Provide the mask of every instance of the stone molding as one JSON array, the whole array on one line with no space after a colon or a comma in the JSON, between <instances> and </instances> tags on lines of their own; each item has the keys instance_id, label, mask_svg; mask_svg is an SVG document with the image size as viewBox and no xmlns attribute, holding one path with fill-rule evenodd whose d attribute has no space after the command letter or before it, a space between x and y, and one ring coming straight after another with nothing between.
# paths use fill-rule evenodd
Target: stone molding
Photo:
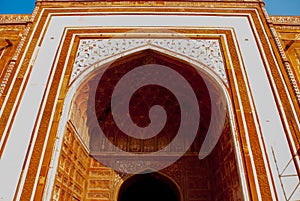
<instances>
[{"instance_id":1,"label":"stone molding","mask_svg":"<svg viewBox=\"0 0 300 201\"><path fill-rule=\"evenodd\" d=\"M32 22L32 19L31 14L17 15L11 14L7 14L9 15L0 15L0 24L11 24Z\"/></svg>"},{"instance_id":2,"label":"stone molding","mask_svg":"<svg viewBox=\"0 0 300 201\"><path fill-rule=\"evenodd\" d=\"M272 23L273 22L275 24L279 24L294 25L299 25L300 27L300 16L271 16L270 18Z\"/></svg>"}]
</instances>

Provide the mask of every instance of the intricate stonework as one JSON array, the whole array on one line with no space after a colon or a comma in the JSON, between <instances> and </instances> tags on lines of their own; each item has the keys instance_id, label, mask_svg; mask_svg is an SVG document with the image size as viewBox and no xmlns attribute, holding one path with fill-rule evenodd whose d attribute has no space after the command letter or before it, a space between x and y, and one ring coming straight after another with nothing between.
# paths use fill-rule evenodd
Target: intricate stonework
<instances>
[{"instance_id":1,"label":"intricate stonework","mask_svg":"<svg viewBox=\"0 0 300 201\"><path fill-rule=\"evenodd\" d=\"M300 92L298 87L297 82L296 80L293 72L289 62L287 61L285 61L284 64L285 67L287 72L290 79L290 81L292 85L293 89L295 93L299 104L300 104Z\"/></svg>"},{"instance_id":2,"label":"intricate stonework","mask_svg":"<svg viewBox=\"0 0 300 201\"><path fill-rule=\"evenodd\" d=\"M285 60L287 59L283 48L280 42L280 40L275 29L273 28L271 28L271 31L273 36L275 40L275 42L279 50L281 57Z\"/></svg>"},{"instance_id":3,"label":"intricate stonework","mask_svg":"<svg viewBox=\"0 0 300 201\"><path fill-rule=\"evenodd\" d=\"M300 25L300 17L294 16L273 16L269 18L271 19L271 21L275 24L281 24L296 25Z\"/></svg>"},{"instance_id":4,"label":"intricate stonework","mask_svg":"<svg viewBox=\"0 0 300 201\"><path fill-rule=\"evenodd\" d=\"M35 7L32 13L30 20L31 21L33 22L35 17L36 17L36 16L38 12L40 7L39 6L35 6Z\"/></svg>"},{"instance_id":5,"label":"intricate stonework","mask_svg":"<svg viewBox=\"0 0 300 201\"><path fill-rule=\"evenodd\" d=\"M218 40L207 40L201 39L197 40L189 39L85 39L80 41L75 60L71 77L71 82L84 70L99 61L115 55L119 54L123 52L132 50L136 48L142 47L147 45L161 48L186 56L204 64L213 70L217 74L227 83L227 79L225 71L224 64Z\"/></svg>"},{"instance_id":6,"label":"intricate stonework","mask_svg":"<svg viewBox=\"0 0 300 201\"><path fill-rule=\"evenodd\" d=\"M32 15L0 15L0 24L3 23L21 23L30 22L32 21L31 16Z\"/></svg>"},{"instance_id":7,"label":"intricate stonework","mask_svg":"<svg viewBox=\"0 0 300 201\"><path fill-rule=\"evenodd\" d=\"M291 84L293 88L295 94L297 98L298 103L300 104L300 93L295 76L292 70L283 48L280 42L280 40L275 29L276 28L271 28L271 31L276 43L278 49L283 60L285 68L289 78Z\"/></svg>"},{"instance_id":8,"label":"intricate stonework","mask_svg":"<svg viewBox=\"0 0 300 201\"><path fill-rule=\"evenodd\" d=\"M21 52L22 48L23 47L27 36L32 26L32 24L28 24L25 29L21 36L20 42L19 42L12 58L12 59L8 65L8 67L5 73L3 80L1 81L0 88L0 97L2 96L7 84L13 70L15 66L16 61L18 58ZM1 22L1 16L0 18L0 24Z\"/></svg>"},{"instance_id":9,"label":"intricate stonework","mask_svg":"<svg viewBox=\"0 0 300 201\"><path fill-rule=\"evenodd\" d=\"M88 154L82 145L78 137L73 129L69 126L66 130L64 137L64 142L62 148L54 186L56 186L52 194L52 199L55 200L64 200L64 199L68 200L72 198L72 200L82 200L85 196L86 190L85 192L86 180L88 176L88 171L89 163L90 159Z\"/></svg>"},{"instance_id":10,"label":"intricate stonework","mask_svg":"<svg viewBox=\"0 0 300 201\"><path fill-rule=\"evenodd\" d=\"M1 97L5 89L8 82L10 76L12 72L15 65L15 61L11 61L8 66L7 70L4 76L0 85L0 97Z\"/></svg>"},{"instance_id":11,"label":"intricate stonework","mask_svg":"<svg viewBox=\"0 0 300 201\"><path fill-rule=\"evenodd\" d=\"M262 7L262 10L264 15L266 19L269 23L272 22L272 21L265 7Z\"/></svg>"},{"instance_id":12,"label":"intricate stonework","mask_svg":"<svg viewBox=\"0 0 300 201\"><path fill-rule=\"evenodd\" d=\"M12 59L14 60L18 60L17 59L19 56L22 48L25 42L27 36L32 26L30 23L29 25L27 25L24 31L21 36L21 39L15 51L15 53Z\"/></svg>"},{"instance_id":13,"label":"intricate stonework","mask_svg":"<svg viewBox=\"0 0 300 201\"><path fill-rule=\"evenodd\" d=\"M276 30L279 31L283 31L287 30L298 31L299 29L300 24L299 26L288 25L282 24L284 25L279 24L281 25L278 24L276 25L274 26L276 26Z\"/></svg>"}]
</instances>

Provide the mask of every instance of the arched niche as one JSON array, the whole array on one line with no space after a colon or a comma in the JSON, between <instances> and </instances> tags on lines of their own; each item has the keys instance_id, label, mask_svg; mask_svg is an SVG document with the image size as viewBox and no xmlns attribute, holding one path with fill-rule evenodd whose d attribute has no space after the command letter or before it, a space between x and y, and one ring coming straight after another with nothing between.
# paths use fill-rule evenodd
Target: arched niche
<instances>
[{"instance_id":1,"label":"arched niche","mask_svg":"<svg viewBox=\"0 0 300 201\"><path fill-rule=\"evenodd\" d=\"M95 64L83 72L71 85L65 101L65 105L59 129L60 144L56 144L59 150L63 145L63 138L67 125L71 125L80 143L85 149L93 162L88 163L84 179L87 184L90 180L89 168L100 159L107 157L113 161L117 160L118 155L108 155L116 150L111 144L114 144L126 152L132 152L142 154L160 150L160 146L165 147L172 139L174 134L172 126L164 133L158 137L151 139L153 141L137 141L120 134L117 130L111 129L106 139L99 138L99 124L110 114L109 102L111 94L105 90L111 91L120 77L106 76L106 89L99 89L99 77L102 73L123 75L129 70L139 65L156 64L168 66L184 75L198 95L199 108L201 115L197 136L184 156L179 162L178 168L185 168L189 170L181 175L176 170L172 172L166 167L163 171L171 177L187 177L192 174L187 181L181 182L182 190L187 191L189 187L194 188L193 195L183 191L185 200L189 195L198 200L197 196L204 200L219 199L224 195L229 199L243 199L246 193L246 185L238 140L236 136L236 132L231 103L226 84L213 72L200 63L186 57L158 48L150 47L117 55L115 60L109 59ZM125 172L136 161L129 159L124 167ZM168 153L176 153L176 148L172 147L164 157L169 157ZM119 190L115 187L109 195L115 194ZM95 97L105 97L100 103ZM98 164L97 168L103 170L104 165ZM175 111L171 102L170 112ZM205 186L205 193L198 189ZM112 117L104 126L112 123ZM202 150L200 158L204 160L199 160L198 152ZM89 193L89 183L88 185L85 193ZM178 182L185 179L177 178ZM51 185L56 185L54 179ZM95 195L101 195L101 190ZM114 184L114 177L110 181ZM140 125L145 122L136 122ZM90 193L96 190L91 188ZM192 75L197 75L196 80ZM211 135L208 141L207 135ZM143 166L139 169L148 168ZM90 115L95 115L92 119ZM98 108L97 112L94 107Z\"/></svg>"}]
</instances>

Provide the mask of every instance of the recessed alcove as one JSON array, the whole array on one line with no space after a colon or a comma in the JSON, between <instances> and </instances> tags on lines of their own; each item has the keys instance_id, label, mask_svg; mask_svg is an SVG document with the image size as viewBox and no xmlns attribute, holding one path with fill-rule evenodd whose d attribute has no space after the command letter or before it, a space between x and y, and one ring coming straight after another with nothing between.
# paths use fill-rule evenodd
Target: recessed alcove
<instances>
[{"instance_id":1,"label":"recessed alcove","mask_svg":"<svg viewBox=\"0 0 300 201\"><path fill-rule=\"evenodd\" d=\"M222 89L204 69L199 70L186 60L177 59L175 54L148 49L128 55L99 67L87 76L78 88L73 98L65 133L55 180L53 195L53 200L113 200L124 201L138 190L143 192L152 193L149 189L154 186L159 187L156 193L164 190L171 200L185 201L200 200L243 200L243 193L240 178L241 170L237 164L236 150L224 93ZM149 124L148 110L154 105L158 104L162 105L168 116L165 126L158 135L148 139L139 139L128 136L115 125L110 106L111 97L115 86L122 76L136 67L149 64L153 64L166 66L176 71L186 79L195 93L197 98L200 117L199 122L194 122L192 118L188 122L189 126L198 125L196 137L183 156L170 165L155 173L134 175L120 172L102 164L99 159L108 158L114 162L125 160L126 164L123 169L129 168L138 161L133 158L124 158L127 152L142 154L155 152L163 149L169 145L176 136L177 131L180 126L180 108L175 96L166 89L153 85L139 89L132 98L129 107L131 117L135 124L142 127ZM187 140L183 137L181 143L169 147L162 155L166 161L172 156L182 150ZM199 152L208 135L212 144L217 142L212 151L203 159L198 159ZM105 134L105 138L99 134L100 127ZM121 149L124 153L116 153L116 147ZM172 82L172 77L164 77L168 81ZM166 200L162 195L161 200Z\"/></svg>"}]
</instances>

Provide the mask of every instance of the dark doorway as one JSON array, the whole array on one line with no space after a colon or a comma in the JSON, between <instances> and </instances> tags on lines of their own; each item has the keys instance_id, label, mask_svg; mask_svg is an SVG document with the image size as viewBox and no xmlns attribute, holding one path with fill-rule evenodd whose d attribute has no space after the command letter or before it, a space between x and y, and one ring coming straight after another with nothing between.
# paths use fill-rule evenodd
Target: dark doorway
<instances>
[{"instance_id":1,"label":"dark doorway","mask_svg":"<svg viewBox=\"0 0 300 201\"><path fill-rule=\"evenodd\" d=\"M175 201L179 201L179 193L177 188L173 182L161 175L157 173L152 173L150 174L144 174L136 175L128 179L124 183L121 187L119 192L118 201Z\"/></svg>"}]
</instances>

